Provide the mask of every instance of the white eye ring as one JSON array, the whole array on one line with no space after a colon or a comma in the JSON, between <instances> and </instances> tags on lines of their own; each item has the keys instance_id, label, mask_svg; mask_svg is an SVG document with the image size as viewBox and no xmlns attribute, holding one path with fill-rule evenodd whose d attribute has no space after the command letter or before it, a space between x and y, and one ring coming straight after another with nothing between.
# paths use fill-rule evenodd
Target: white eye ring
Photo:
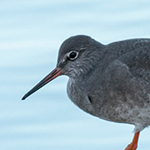
<instances>
[{"instance_id":1,"label":"white eye ring","mask_svg":"<svg viewBox=\"0 0 150 150\"><path fill-rule=\"evenodd\" d=\"M71 60L75 60L78 56L79 52L77 51L70 51L67 55L68 59Z\"/></svg>"}]
</instances>

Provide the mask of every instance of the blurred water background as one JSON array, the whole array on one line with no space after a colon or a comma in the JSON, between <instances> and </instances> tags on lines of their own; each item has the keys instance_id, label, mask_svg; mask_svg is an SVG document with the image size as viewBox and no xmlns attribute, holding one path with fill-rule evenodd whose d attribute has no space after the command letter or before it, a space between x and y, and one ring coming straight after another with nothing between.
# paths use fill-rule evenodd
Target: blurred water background
<instances>
[{"instance_id":1,"label":"blurred water background","mask_svg":"<svg viewBox=\"0 0 150 150\"><path fill-rule=\"evenodd\" d=\"M105 121L89 115L78 108L68 99L66 92L66 86L68 78L64 76L58 78L47 85L24 101L21 101L22 96L54 68L56 64L58 51L59 47L64 40L72 35L83 34L89 35L104 44L120 40L134 38L150 38L150 1L148 0L90 0L29 0L1 0L0 3L0 86L0 150L113 150L123 150L127 144L131 142L133 135L133 126L124 124L119 124ZM139 147L140 150L149 150L150 146L150 130L146 129L140 134Z\"/></svg>"}]
</instances>

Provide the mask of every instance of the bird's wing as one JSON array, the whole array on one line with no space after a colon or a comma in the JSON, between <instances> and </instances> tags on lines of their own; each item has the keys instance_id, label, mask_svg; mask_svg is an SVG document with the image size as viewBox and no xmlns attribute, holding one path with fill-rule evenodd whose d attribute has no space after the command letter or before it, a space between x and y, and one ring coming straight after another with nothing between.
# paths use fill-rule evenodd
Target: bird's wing
<instances>
[{"instance_id":1,"label":"bird's wing","mask_svg":"<svg viewBox=\"0 0 150 150\"><path fill-rule=\"evenodd\" d=\"M143 74L144 74L141 78L140 73L142 74L139 70L140 68L141 70L143 65L139 62L134 61L135 64L133 65L131 60L130 59L126 59L129 60L126 62L120 59L121 60L116 60L111 63L106 70L106 71L104 74L106 79L105 79L107 83L110 83L110 87L112 84L112 88L119 89L119 88L123 90L121 91L126 91L128 90L137 93L136 91L139 91L140 94L140 90L143 93L150 93L150 85L149 81L146 80L146 75L145 71L150 73L150 72L150 68L148 71L146 67L144 68L143 69ZM150 74L149 73L149 78L150 76ZM131 58L132 60L132 57Z\"/></svg>"},{"instance_id":2,"label":"bird's wing","mask_svg":"<svg viewBox=\"0 0 150 150\"><path fill-rule=\"evenodd\" d=\"M119 57L119 60L126 65L129 69L129 70L133 75L134 76L138 78L138 77L142 80L146 82L150 83L150 47L143 47L139 49L135 49L134 51L131 51Z\"/></svg>"},{"instance_id":3,"label":"bird's wing","mask_svg":"<svg viewBox=\"0 0 150 150\"><path fill-rule=\"evenodd\" d=\"M136 75L136 76L130 71L131 67L132 66L129 66L122 61L120 60L114 60L106 69L103 73L101 77L102 80L99 82L95 82L95 84L89 93L89 95L92 100L93 101L97 101L94 103L101 103L100 106L102 107L105 105L110 103L110 100L112 105L121 104L119 103L124 103L125 101L129 101L130 99L134 101L134 105L138 105L143 106L143 105L145 102L149 103L150 99L149 100L150 86L148 82L147 82L142 78ZM100 102L100 98L102 99Z\"/></svg>"},{"instance_id":4,"label":"bird's wing","mask_svg":"<svg viewBox=\"0 0 150 150\"><path fill-rule=\"evenodd\" d=\"M98 76L94 79L94 83L93 87L89 91L89 95L92 100L93 101L97 101L99 104L100 98L104 100L101 100L101 106L105 105L105 103L109 103L110 100L115 103L116 103L117 98L119 101L126 101L126 99L132 99L134 100L138 103L145 101L149 101L150 87L150 46L141 46L122 54L118 56L112 61L110 61L110 64L106 66L104 71ZM95 73L98 74L99 72Z\"/></svg>"}]
</instances>

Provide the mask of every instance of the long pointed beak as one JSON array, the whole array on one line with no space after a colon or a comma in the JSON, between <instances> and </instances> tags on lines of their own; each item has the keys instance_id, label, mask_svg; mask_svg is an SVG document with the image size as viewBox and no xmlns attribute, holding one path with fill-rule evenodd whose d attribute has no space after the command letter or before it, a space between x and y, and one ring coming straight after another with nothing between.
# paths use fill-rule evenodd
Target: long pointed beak
<instances>
[{"instance_id":1,"label":"long pointed beak","mask_svg":"<svg viewBox=\"0 0 150 150\"><path fill-rule=\"evenodd\" d=\"M52 80L57 77L61 75L61 70L63 69L60 68L56 68L50 73L42 80L34 87L27 93L23 96L22 100L24 100L29 96L38 90Z\"/></svg>"}]
</instances>

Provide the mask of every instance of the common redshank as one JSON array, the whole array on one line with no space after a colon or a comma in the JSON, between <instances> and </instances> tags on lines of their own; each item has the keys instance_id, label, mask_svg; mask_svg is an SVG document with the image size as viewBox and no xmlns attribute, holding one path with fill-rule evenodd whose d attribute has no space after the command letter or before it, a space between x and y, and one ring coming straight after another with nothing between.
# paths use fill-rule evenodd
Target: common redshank
<instances>
[{"instance_id":1,"label":"common redshank","mask_svg":"<svg viewBox=\"0 0 150 150\"><path fill-rule=\"evenodd\" d=\"M135 131L134 137L131 143L124 150L136 150L138 142L139 134L144 128L150 125L150 96L149 98L150 90L150 39L133 39L116 42L106 45L102 44L88 36L82 35L78 35L69 38L63 42L60 48L59 53L58 60L56 68L34 87L26 94L24 96L22 99L23 100L46 84L55 78L61 75L65 75L69 76L67 91L69 97L75 104L86 112L98 117L106 120L121 123L125 123L132 124L135 126L134 133Z\"/></svg>"}]
</instances>

